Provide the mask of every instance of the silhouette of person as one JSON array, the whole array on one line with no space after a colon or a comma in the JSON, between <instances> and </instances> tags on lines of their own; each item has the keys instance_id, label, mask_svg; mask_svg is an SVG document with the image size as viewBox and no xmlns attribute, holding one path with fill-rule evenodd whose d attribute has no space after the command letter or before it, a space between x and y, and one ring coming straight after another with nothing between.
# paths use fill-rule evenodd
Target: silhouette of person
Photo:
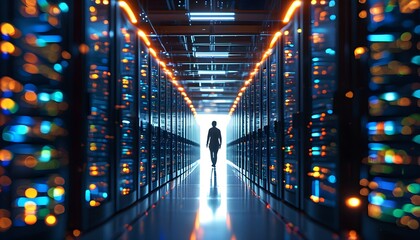
<instances>
[{"instance_id":1,"label":"silhouette of person","mask_svg":"<svg viewBox=\"0 0 420 240\"><path fill-rule=\"evenodd\" d=\"M207 139L206 147L209 147L210 151L211 159L212 163L212 167L215 167L217 160L217 153L220 148L222 143L222 139L220 130L217 128L216 127L216 121L213 121L212 124L213 127L209 129Z\"/></svg>"}]
</instances>

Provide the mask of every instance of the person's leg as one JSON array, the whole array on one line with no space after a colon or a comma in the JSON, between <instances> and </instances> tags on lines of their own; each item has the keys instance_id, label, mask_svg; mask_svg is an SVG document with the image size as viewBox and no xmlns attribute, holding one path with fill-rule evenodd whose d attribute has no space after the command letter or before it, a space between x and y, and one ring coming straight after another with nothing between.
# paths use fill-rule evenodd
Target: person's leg
<instances>
[{"instance_id":1,"label":"person's leg","mask_svg":"<svg viewBox=\"0 0 420 240\"><path fill-rule=\"evenodd\" d=\"M217 157L218 149L217 147L214 151L214 166L215 166L217 162Z\"/></svg>"},{"instance_id":2,"label":"person's leg","mask_svg":"<svg viewBox=\"0 0 420 240\"><path fill-rule=\"evenodd\" d=\"M210 154L212 165L213 167L215 163L214 160L215 153L214 155L214 150L210 148Z\"/></svg>"}]
</instances>

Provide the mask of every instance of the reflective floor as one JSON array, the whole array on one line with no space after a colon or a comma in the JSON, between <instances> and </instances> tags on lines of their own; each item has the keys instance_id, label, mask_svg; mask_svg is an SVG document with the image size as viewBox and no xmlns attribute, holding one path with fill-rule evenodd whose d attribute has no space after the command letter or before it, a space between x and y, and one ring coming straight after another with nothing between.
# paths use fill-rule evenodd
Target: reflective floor
<instances>
[{"instance_id":1,"label":"reflective floor","mask_svg":"<svg viewBox=\"0 0 420 240\"><path fill-rule=\"evenodd\" d=\"M216 168L212 168L209 160L202 160L189 172L184 176L173 181L157 191L150 197L121 213L106 223L90 232L84 234L81 239L118 239L122 240L129 239L205 239L298 239L338 239L338 236L316 225L299 213L289 208L259 189L237 173L237 170L225 161L219 161Z\"/></svg>"}]
</instances>

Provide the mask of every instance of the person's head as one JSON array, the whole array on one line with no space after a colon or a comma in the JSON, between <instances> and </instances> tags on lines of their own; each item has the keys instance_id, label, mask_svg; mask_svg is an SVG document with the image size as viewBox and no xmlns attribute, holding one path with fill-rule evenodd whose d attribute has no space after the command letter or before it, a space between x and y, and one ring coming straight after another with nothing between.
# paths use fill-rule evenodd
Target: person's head
<instances>
[{"instance_id":1,"label":"person's head","mask_svg":"<svg viewBox=\"0 0 420 240\"><path fill-rule=\"evenodd\" d=\"M213 121L212 124L213 127L216 127L217 123L216 121Z\"/></svg>"}]
</instances>

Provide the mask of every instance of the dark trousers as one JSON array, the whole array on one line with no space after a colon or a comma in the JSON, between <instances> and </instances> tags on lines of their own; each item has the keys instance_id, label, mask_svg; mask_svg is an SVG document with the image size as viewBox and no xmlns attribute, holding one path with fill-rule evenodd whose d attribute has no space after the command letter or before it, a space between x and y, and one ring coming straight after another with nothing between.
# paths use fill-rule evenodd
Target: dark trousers
<instances>
[{"instance_id":1,"label":"dark trousers","mask_svg":"<svg viewBox=\"0 0 420 240\"><path fill-rule=\"evenodd\" d=\"M217 155L219 148L217 147L215 148L210 148L210 152L212 164L215 166L217 161Z\"/></svg>"}]
</instances>

